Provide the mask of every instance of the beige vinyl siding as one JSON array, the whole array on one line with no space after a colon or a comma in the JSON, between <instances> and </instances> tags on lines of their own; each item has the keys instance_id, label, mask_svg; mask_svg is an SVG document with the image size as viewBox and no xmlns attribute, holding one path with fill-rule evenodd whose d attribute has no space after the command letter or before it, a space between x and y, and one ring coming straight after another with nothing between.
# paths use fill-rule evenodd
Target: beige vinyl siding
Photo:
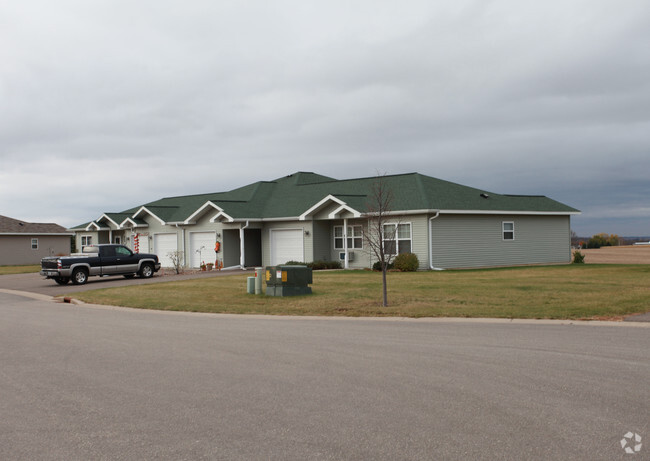
<instances>
[{"instance_id":1,"label":"beige vinyl siding","mask_svg":"<svg viewBox=\"0 0 650 461\"><path fill-rule=\"evenodd\" d=\"M41 258L49 256L66 255L70 254L71 246L70 236L42 235L27 235L4 235L0 236L0 265L19 265L36 264L40 263ZM38 249L32 249L32 239L38 239Z\"/></svg>"},{"instance_id":2,"label":"beige vinyl siding","mask_svg":"<svg viewBox=\"0 0 650 461\"><path fill-rule=\"evenodd\" d=\"M557 263L570 263L570 225L568 216L530 216L508 215L441 215L432 221L431 234L433 266L440 268L462 268ZM503 221L514 222L514 240L503 240L502 225Z\"/></svg>"},{"instance_id":3,"label":"beige vinyl siding","mask_svg":"<svg viewBox=\"0 0 650 461\"><path fill-rule=\"evenodd\" d=\"M412 242L412 247L411 252L415 254L418 258L419 264L419 270L424 270L428 269L429 254L428 235L429 237L428 226L428 217L424 215L419 215L415 216L409 216L403 219L402 222L411 222Z\"/></svg>"},{"instance_id":4,"label":"beige vinyl siding","mask_svg":"<svg viewBox=\"0 0 650 461\"><path fill-rule=\"evenodd\" d=\"M313 221L313 256L314 260L321 260L325 261L332 260L332 251L333 243L332 245L331 222L329 221Z\"/></svg>"}]
</instances>

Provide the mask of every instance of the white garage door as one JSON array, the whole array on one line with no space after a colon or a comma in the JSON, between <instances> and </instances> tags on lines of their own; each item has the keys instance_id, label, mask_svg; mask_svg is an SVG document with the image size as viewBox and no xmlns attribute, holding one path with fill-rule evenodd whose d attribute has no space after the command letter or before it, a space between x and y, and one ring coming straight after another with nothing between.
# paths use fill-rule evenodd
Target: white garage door
<instances>
[{"instance_id":1,"label":"white garage door","mask_svg":"<svg viewBox=\"0 0 650 461\"><path fill-rule=\"evenodd\" d=\"M216 254L214 251L216 236L215 232L192 232L190 235L190 266L194 268L200 267L201 262L210 263L214 263L216 258Z\"/></svg>"},{"instance_id":2,"label":"white garage door","mask_svg":"<svg viewBox=\"0 0 650 461\"><path fill-rule=\"evenodd\" d=\"M158 255L162 267L173 267L173 263L168 254L177 250L177 234L154 234L154 253Z\"/></svg>"},{"instance_id":3,"label":"white garage door","mask_svg":"<svg viewBox=\"0 0 650 461\"><path fill-rule=\"evenodd\" d=\"M288 261L304 261L303 238L303 233L302 229L276 229L271 231L271 265L277 265L286 263Z\"/></svg>"}]
</instances>

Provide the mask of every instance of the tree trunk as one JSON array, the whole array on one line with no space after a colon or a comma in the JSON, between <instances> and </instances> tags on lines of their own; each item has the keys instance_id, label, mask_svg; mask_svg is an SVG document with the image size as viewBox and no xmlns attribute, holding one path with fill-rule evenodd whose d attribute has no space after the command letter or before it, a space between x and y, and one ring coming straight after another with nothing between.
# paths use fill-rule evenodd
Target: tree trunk
<instances>
[{"instance_id":1,"label":"tree trunk","mask_svg":"<svg viewBox=\"0 0 650 461\"><path fill-rule=\"evenodd\" d=\"M387 292L387 271L386 264L382 264L382 272L383 292L383 307L388 307Z\"/></svg>"}]
</instances>

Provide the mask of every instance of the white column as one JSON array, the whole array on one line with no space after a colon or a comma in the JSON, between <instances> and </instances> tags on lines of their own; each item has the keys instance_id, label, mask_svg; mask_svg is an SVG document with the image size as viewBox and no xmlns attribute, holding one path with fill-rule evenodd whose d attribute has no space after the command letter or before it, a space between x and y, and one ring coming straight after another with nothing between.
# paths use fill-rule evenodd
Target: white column
<instances>
[{"instance_id":1,"label":"white column","mask_svg":"<svg viewBox=\"0 0 650 461\"><path fill-rule=\"evenodd\" d=\"M343 238L344 246L343 244L345 260L344 261L344 267L345 269L349 269L348 247L347 238L347 233L348 223L347 218L344 218L343 233Z\"/></svg>"}]
</instances>

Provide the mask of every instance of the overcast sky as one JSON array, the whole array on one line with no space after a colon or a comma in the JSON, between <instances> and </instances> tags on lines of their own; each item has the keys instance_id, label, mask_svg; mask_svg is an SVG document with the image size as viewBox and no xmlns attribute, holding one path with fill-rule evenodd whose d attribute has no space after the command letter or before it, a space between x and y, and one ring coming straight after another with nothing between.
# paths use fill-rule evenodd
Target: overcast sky
<instances>
[{"instance_id":1,"label":"overcast sky","mask_svg":"<svg viewBox=\"0 0 650 461\"><path fill-rule=\"evenodd\" d=\"M546 195L583 211L572 219L572 228L582 236L600 232L650 236L650 3L646 0L549 0L532 2L517 0L404 0L250 1L198 0L186 1L0 0L0 214L18 219L71 226L167 196L222 191L300 171L311 171L341 179L372 176L378 171L391 174L416 172L498 193Z\"/></svg>"}]
</instances>

